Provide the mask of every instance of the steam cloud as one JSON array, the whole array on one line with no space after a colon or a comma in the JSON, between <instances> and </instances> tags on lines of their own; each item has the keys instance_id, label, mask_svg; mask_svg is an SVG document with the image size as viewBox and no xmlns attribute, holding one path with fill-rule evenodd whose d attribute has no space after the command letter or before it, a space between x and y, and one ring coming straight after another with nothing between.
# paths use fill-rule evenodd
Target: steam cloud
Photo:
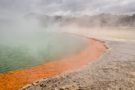
<instances>
[{"instance_id":1,"label":"steam cloud","mask_svg":"<svg viewBox=\"0 0 135 90\"><path fill-rule=\"evenodd\" d=\"M96 20L96 21L92 19L94 17L87 17L85 18L85 15L90 15L88 16L104 13L110 13L115 15L118 14L126 14L131 15L135 13L135 1L133 0L0 0L0 31L1 35L5 35L2 33L9 32L13 32L20 31L18 32L41 31L53 31L53 28L57 29L57 24L58 26L59 22L66 23L71 23L73 22L83 24L79 22L83 21L87 23L84 24L86 24L90 23L91 25L92 26L98 23L99 24L102 26L101 24L106 23L108 23L105 25L116 24L120 22L130 22L134 27L134 23L133 20L134 16L132 17L127 18L127 16L120 16L120 20L118 16L104 15L94 16L100 20ZM84 16L84 17L76 18L72 18L72 16L75 17L80 16ZM111 22L106 21L109 17L110 21ZM47 24L51 25L51 27L46 27L48 26ZM63 16L64 17L59 17L59 16ZM126 17L126 19L122 20ZM122 24L123 25L126 23Z\"/></svg>"}]
</instances>

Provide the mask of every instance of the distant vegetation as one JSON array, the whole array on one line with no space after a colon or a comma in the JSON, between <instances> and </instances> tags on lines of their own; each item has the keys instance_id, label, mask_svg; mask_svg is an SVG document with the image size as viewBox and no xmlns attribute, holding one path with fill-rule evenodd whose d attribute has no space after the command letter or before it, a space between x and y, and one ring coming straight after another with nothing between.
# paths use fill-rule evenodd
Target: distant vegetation
<instances>
[{"instance_id":1,"label":"distant vegetation","mask_svg":"<svg viewBox=\"0 0 135 90\"><path fill-rule=\"evenodd\" d=\"M96 26L103 27L111 27L115 26L119 27L120 26L135 27L135 14L131 15L120 15L104 14L98 14L100 15L87 16L89 15L79 16L57 16L59 15L55 16L51 16L45 15L38 16L38 20L39 19L41 24L43 25L41 26L46 26L50 24L51 22L51 24L54 23L58 24L59 23L61 25L75 24L83 26L94 27L98 27Z\"/></svg>"}]
</instances>

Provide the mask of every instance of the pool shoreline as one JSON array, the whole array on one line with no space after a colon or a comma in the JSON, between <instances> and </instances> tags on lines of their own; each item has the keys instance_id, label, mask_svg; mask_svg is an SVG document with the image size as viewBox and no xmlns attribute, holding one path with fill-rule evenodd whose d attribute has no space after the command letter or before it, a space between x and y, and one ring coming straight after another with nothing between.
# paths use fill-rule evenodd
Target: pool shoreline
<instances>
[{"instance_id":1,"label":"pool shoreline","mask_svg":"<svg viewBox=\"0 0 135 90\"><path fill-rule=\"evenodd\" d=\"M15 90L20 88L29 83L31 83L36 80L43 78L46 78L61 74L62 73L66 71L68 71L80 68L82 66L87 64L91 61L95 60L101 56L106 50L107 48L104 43L104 42L94 39L89 39L89 43L90 43L87 48L83 50L77 54L70 57L65 58L61 60L53 61L42 65L36 66L26 69L12 71L2 74L0 74L0 79L1 81L0 86L0 90Z\"/></svg>"}]
</instances>

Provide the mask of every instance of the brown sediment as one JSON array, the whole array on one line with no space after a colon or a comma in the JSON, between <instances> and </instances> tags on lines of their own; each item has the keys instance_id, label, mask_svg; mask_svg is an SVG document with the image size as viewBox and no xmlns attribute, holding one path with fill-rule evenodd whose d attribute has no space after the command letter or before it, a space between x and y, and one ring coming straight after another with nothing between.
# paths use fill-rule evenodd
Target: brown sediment
<instances>
[{"instance_id":1,"label":"brown sediment","mask_svg":"<svg viewBox=\"0 0 135 90\"><path fill-rule=\"evenodd\" d=\"M30 68L17 70L11 71L6 73L0 74L0 90L15 90L21 87L26 84L30 83L41 78L50 77L57 75L64 72L68 70L76 69L83 65L87 64L88 63L93 60L95 60L101 55L105 52L106 48L103 42L98 41L98 40L91 39L90 38L88 47L83 50L80 52L76 54L66 58L60 60L56 60L48 63L46 64L41 65Z\"/></svg>"}]
</instances>

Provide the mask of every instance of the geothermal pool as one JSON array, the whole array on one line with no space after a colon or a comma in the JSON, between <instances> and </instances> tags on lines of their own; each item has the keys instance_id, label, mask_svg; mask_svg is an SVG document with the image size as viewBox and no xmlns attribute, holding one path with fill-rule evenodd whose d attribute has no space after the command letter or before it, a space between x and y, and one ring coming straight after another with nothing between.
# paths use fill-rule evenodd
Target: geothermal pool
<instances>
[{"instance_id":1,"label":"geothermal pool","mask_svg":"<svg viewBox=\"0 0 135 90\"><path fill-rule=\"evenodd\" d=\"M80 37L75 35L65 34L67 33L43 32L36 32L38 33L31 34L27 33L23 34L8 34L0 37L0 73L2 73L18 69L26 68L42 64L49 62L49 61L61 59L77 53L87 47L88 43L88 40L85 38Z\"/></svg>"}]
</instances>

